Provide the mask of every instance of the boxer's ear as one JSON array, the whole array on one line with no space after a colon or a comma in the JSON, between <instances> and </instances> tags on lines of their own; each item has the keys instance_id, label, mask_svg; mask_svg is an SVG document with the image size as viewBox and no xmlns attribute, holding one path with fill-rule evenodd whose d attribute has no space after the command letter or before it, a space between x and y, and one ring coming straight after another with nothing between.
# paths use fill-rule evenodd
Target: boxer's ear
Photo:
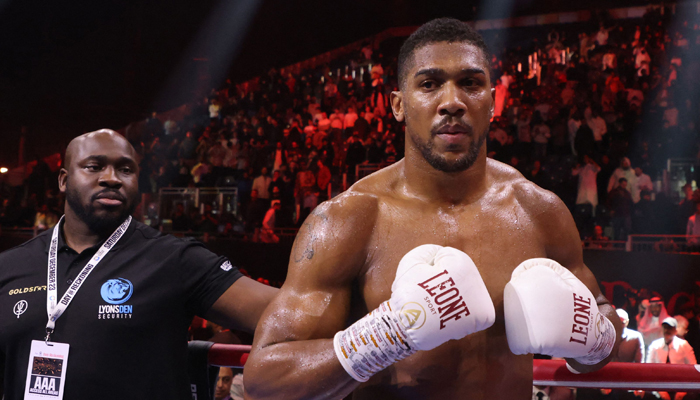
<instances>
[{"instance_id":1,"label":"boxer's ear","mask_svg":"<svg viewBox=\"0 0 700 400\"><path fill-rule=\"evenodd\" d=\"M392 91L390 97L391 104L393 113L396 120L400 122L404 121L404 105L401 91Z\"/></svg>"}]
</instances>

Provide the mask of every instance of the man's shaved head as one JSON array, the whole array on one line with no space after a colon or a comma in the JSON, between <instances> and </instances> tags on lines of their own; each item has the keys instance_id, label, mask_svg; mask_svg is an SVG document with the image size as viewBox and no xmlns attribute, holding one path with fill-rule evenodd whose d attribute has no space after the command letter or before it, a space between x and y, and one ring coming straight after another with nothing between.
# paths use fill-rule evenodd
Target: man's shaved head
<instances>
[{"instance_id":1,"label":"man's shaved head","mask_svg":"<svg viewBox=\"0 0 700 400\"><path fill-rule=\"evenodd\" d=\"M64 161L64 168L69 168L73 158L74 153L87 141L102 140L111 140L119 142L123 142L131 151L130 156L136 160L136 152L132 145L122 135L115 131L108 129L101 129L96 131L86 133L74 138L68 145L65 152Z\"/></svg>"}]
</instances>

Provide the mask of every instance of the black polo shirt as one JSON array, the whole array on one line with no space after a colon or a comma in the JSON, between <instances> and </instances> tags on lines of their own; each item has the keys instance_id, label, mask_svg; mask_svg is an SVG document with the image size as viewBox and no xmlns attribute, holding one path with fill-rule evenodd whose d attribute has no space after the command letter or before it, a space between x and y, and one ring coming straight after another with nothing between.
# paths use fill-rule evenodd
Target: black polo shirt
<instances>
[{"instance_id":1,"label":"black polo shirt","mask_svg":"<svg viewBox=\"0 0 700 400\"><path fill-rule=\"evenodd\" d=\"M165 235L139 222L132 221L125 234L90 274L62 316L58 320L51 340L70 344L64 399L192 399L186 370L187 330L193 316L205 314L217 299L242 275L226 258L215 255L198 242ZM0 255L0 368L4 369L4 400L22 399L24 393L29 351L32 340L43 340L47 320L47 259L52 230L48 230L35 238ZM99 249L99 245L78 254L66 245L61 234L59 238L57 275L59 299L92 256Z\"/></svg>"}]
</instances>

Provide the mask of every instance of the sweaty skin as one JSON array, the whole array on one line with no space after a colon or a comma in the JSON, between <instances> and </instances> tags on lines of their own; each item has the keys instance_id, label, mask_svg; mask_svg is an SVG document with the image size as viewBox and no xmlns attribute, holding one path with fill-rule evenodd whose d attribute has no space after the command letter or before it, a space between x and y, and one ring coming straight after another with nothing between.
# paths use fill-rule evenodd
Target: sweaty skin
<instances>
[{"instance_id":1,"label":"sweaty skin","mask_svg":"<svg viewBox=\"0 0 700 400\"><path fill-rule=\"evenodd\" d=\"M319 206L305 222L298 235L290 259L288 277L280 293L263 314L244 374L247 399L340 399L354 391L353 399L529 399L532 386L532 355L518 356L511 353L507 344L503 312L503 290L515 268L527 258L548 257L566 266L590 288L604 314L614 323L620 337L620 320L602 295L593 275L583 262L579 235L569 211L557 196L534 185L513 168L486 157L486 145L477 148L475 162L465 170L444 173L429 163L419 145L433 140L432 149L447 166L464 157L480 135L486 135L494 107L488 67L481 51L471 44L439 42L417 48L402 91L392 94L392 108L398 121L406 120L406 158L360 181L343 194ZM405 253L420 245L429 243L458 248L470 256L478 268L496 308L496 322L492 327L459 340L450 341L430 351L422 351L387 368L360 385L343 370L333 350L332 337L389 298L398 263ZM430 133L444 123L466 127L466 134L445 138ZM569 362L584 372L602 367L608 360L591 367Z\"/></svg>"}]
</instances>

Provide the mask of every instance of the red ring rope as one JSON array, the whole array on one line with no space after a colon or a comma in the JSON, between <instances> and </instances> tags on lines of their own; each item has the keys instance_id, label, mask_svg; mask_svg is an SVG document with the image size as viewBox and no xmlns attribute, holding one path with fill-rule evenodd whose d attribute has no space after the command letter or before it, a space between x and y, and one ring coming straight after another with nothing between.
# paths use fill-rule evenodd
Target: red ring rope
<instances>
[{"instance_id":1,"label":"red ring rope","mask_svg":"<svg viewBox=\"0 0 700 400\"><path fill-rule=\"evenodd\" d=\"M688 392L695 391L700 391L700 366L694 365L648 364L611 362L599 371L583 374L575 374L569 371L564 361L544 360L533 360L533 384L543 386L559 386L583 388L595 388L641 390L654 390L658 391L677 390Z\"/></svg>"},{"instance_id":2,"label":"red ring rope","mask_svg":"<svg viewBox=\"0 0 700 400\"><path fill-rule=\"evenodd\" d=\"M234 367L242 368L245 364L248 358L251 348L249 345L238 345L214 344L210 349L208 353L208 359L209 365L215 366Z\"/></svg>"},{"instance_id":3,"label":"red ring rope","mask_svg":"<svg viewBox=\"0 0 700 400\"><path fill-rule=\"evenodd\" d=\"M642 364L612 362L598 371L585 374L575 374L569 371L563 360L533 360L533 384L541 386L559 386L581 388L593 388L666 391L668 390L689 392L700 391L700 365ZM214 344L209 351L208 358L210 366L244 367L251 347L244 345L236 345Z\"/></svg>"}]
</instances>

